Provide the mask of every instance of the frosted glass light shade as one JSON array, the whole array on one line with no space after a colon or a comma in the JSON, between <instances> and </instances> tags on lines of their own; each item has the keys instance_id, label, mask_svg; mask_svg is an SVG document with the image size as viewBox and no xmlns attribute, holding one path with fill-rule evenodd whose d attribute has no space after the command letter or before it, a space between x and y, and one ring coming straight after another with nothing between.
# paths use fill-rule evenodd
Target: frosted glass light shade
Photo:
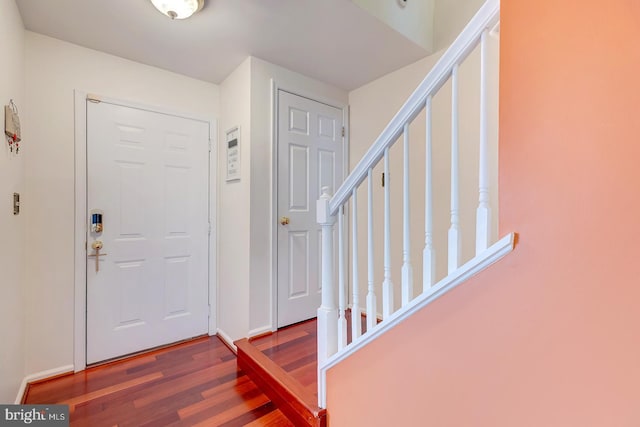
<instances>
[{"instance_id":1,"label":"frosted glass light shade","mask_svg":"<svg viewBox=\"0 0 640 427\"><path fill-rule=\"evenodd\" d=\"M150 0L156 9L172 19L184 19L189 17L202 8L205 0Z\"/></svg>"}]
</instances>

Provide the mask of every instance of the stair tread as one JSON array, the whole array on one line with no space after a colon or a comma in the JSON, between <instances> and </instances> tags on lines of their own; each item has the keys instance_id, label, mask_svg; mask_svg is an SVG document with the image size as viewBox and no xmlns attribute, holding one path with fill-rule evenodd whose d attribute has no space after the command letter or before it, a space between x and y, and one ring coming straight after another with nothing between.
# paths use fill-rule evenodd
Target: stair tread
<instances>
[{"instance_id":1,"label":"stair tread","mask_svg":"<svg viewBox=\"0 0 640 427\"><path fill-rule=\"evenodd\" d=\"M317 394L311 391L294 378L247 339L242 339L235 342L238 352L238 365L243 370L262 388L264 393L272 399L284 414L288 417L297 425L326 426L326 410L317 406Z\"/></svg>"}]
</instances>

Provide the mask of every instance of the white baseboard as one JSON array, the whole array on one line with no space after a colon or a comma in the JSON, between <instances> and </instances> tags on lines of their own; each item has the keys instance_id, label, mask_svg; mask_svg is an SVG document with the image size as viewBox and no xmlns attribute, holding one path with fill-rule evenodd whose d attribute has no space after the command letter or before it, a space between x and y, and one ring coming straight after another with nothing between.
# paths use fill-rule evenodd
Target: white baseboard
<instances>
[{"instance_id":1,"label":"white baseboard","mask_svg":"<svg viewBox=\"0 0 640 427\"><path fill-rule=\"evenodd\" d=\"M41 380L57 376L63 374L70 373L74 373L74 365L66 365L61 367L55 368L49 370L43 371L26 376L22 381L15 400L15 404L19 404L21 403L28 384L32 382Z\"/></svg>"},{"instance_id":2,"label":"white baseboard","mask_svg":"<svg viewBox=\"0 0 640 427\"><path fill-rule=\"evenodd\" d=\"M234 340L225 332L222 330L218 328L217 333L217 334L233 351L237 353L237 348L233 343Z\"/></svg>"},{"instance_id":3,"label":"white baseboard","mask_svg":"<svg viewBox=\"0 0 640 427\"><path fill-rule=\"evenodd\" d=\"M383 320L383 316L381 312L376 312L376 320L379 322ZM366 307L364 307L360 309L361 315L365 317L367 316Z\"/></svg>"},{"instance_id":4,"label":"white baseboard","mask_svg":"<svg viewBox=\"0 0 640 427\"><path fill-rule=\"evenodd\" d=\"M248 333L248 338L251 338L256 336L261 335L267 334L272 332L275 330L269 325L251 330Z\"/></svg>"},{"instance_id":5,"label":"white baseboard","mask_svg":"<svg viewBox=\"0 0 640 427\"><path fill-rule=\"evenodd\" d=\"M359 311L360 311L361 316L362 316L366 317L367 313L366 311L366 307L361 307ZM383 318L382 313L378 312L376 312L376 317L378 321L382 321ZM349 304L347 308L352 309L352 304Z\"/></svg>"}]
</instances>

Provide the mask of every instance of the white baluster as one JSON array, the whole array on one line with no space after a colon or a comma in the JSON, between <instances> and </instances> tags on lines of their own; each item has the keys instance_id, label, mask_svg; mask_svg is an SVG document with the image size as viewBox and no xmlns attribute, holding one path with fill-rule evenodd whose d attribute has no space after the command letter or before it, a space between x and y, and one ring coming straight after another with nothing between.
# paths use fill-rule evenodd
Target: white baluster
<instances>
[{"instance_id":1,"label":"white baluster","mask_svg":"<svg viewBox=\"0 0 640 427\"><path fill-rule=\"evenodd\" d=\"M479 159L479 205L477 209L476 220L476 256L489 247L491 239L491 216L489 186L488 171L488 116L487 71L487 35L489 30L485 29L482 33L480 43L481 49L480 72L480 136Z\"/></svg>"},{"instance_id":2,"label":"white baluster","mask_svg":"<svg viewBox=\"0 0 640 427\"><path fill-rule=\"evenodd\" d=\"M426 132L425 179L425 246L423 252L423 292L428 291L431 286L435 283L435 249L433 246L433 176L432 153L432 96L427 97L425 113L426 113Z\"/></svg>"},{"instance_id":3,"label":"white baluster","mask_svg":"<svg viewBox=\"0 0 640 427\"><path fill-rule=\"evenodd\" d=\"M334 298L333 279L333 225L336 218L330 215L329 206L330 196L328 187L322 187L322 194L317 202L317 221L321 227L322 247L321 267L322 295L322 302L317 313L317 334L318 362L319 366L337 351L337 340L338 312Z\"/></svg>"},{"instance_id":4,"label":"white baluster","mask_svg":"<svg viewBox=\"0 0 640 427\"><path fill-rule=\"evenodd\" d=\"M448 234L448 272L450 273L456 270L460 266L461 250L461 240L459 224L459 147L458 124L458 66L456 63L452 70L452 120L451 137L452 141L451 156L451 225Z\"/></svg>"},{"instance_id":5,"label":"white baluster","mask_svg":"<svg viewBox=\"0 0 640 427\"><path fill-rule=\"evenodd\" d=\"M353 292L351 314L352 337L352 341L355 341L362 333L361 316L359 302L359 280L358 257L358 239L357 232L358 228L357 213L357 188L354 188L352 195L352 282Z\"/></svg>"},{"instance_id":6,"label":"white baluster","mask_svg":"<svg viewBox=\"0 0 640 427\"><path fill-rule=\"evenodd\" d=\"M393 285L391 279L391 266L390 215L390 176L389 153L388 146L384 151L384 239L384 262L383 260L384 277L382 286L383 298L383 319L387 319L393 313L394 301L394 294Z\"/></svg>"},{"instance_id":7,"label":"white baluster","mask_svg":"<svg viewBox=\"0 0 640 427\"><path fill-rule=\"evenodd\" d=\"M372 169L368 169L368 174L368 249L368 283L367 306L367 331L371 331L373 327L377 324L377 300L374 288L374 253L373 230L373 188Z\"/></svg>"},{"instance_id":8,"label":"white baluster","mask_svg":"<svg viewBox=\"0 0 640 427\"><path fill-rule=\"evenodd\" d=\"M343 348L347 345L347 331L346 310L346 300L344 254L344 226L343 222L344 210L344 206L340 205L338 213L338 294L339 308L338 331L338 348L339 350Z\"/></svg>"},{"instance_id":9,"label":"white baluster","mask_svg":"<svg viewBox=\"0 0 640 427\"><path fill-rule=\"evenodd\" d=\"M402 280L402 306L406 306L413 297L413 271L410 259L410 216L409 169L410 165L409 158L409 124L405 122L404 129L404 145L403 154L404 158L403 187L403 253Z\"/></svg>"}]
</instances>

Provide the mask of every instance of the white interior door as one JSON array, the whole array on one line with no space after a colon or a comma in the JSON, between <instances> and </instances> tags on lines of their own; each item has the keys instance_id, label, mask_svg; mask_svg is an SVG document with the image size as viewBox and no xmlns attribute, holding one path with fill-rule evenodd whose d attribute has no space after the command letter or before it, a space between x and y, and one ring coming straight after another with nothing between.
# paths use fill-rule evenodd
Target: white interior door
<instances>
[{"instance_id":1,"label":"white interior door","mask_svg":"<svg viewBox=\"0 0 640 427\"><path fill-rule=\"evenodd\" d=\"M321 302L320 261L320 228L316 221L316 202L323 186L328 186L333 193L344 179L343 120L343 110L283 91L279 91L278 142L278 275L278 328L314 317Z\"/></svg>"},{"instance_id":2,"label":"white interior door","mask_svg":"<svg viewBox=\"0 0 640 427\"><path fill-rule=\"evenodd\" d=\"M95 257L87 257L87 363L93 363L208 333L208 219L209 215L208 156L209 123L201 121L103 102L87 102L87 219L96 208L102 212L103 232L93 232L89 226L87 238L87 256L95 254L92 243L99 239L103 244L97 272Z\"/></svg>"}]
</instances>

